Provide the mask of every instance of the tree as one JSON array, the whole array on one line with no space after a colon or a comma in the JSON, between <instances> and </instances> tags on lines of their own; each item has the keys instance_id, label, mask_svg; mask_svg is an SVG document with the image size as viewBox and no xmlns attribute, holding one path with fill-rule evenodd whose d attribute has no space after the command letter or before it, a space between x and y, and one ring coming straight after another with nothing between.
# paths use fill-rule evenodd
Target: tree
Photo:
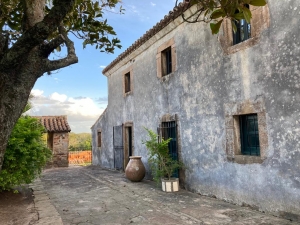
<instances>
[{"instance_id":1,"label":"tree","mask_svg":"<svg viewBox=\"0 0 300 225\"><path fill-rule=\"evenodd\" d=\"M237 30L236 23L235 25L234 21L238 21L244 19L249 23L252 16L251 12L247 6L247 5L258 6L262 6L266 5L266 0L184 0L184 4L182 7L182 18L187 22L194 23L199 22L203 22L210 23L210 27L213 34L217 34L225 18L231 20L232 24L232 28L235 33ZM198 10L190 17L186 19L184 12L187 8L198 3ZM175 6L177 6L178 0L176 0Z\"/></svg>"},{"instance_id":2,"label":"tree","mask_svg":"<svg viewBox=\"0 0 300 225\"><path fill-rule=\"evenodd\" d=\"M0 25L1 29L0 36L0 138L0 170L1 170L5 151L9 137L14 126L21 114L27 102L30 92L38 78L44 74L70 65L78 62L73 43L69 37L70 32L76 37L82 39L84 46L88 44L93 45L101 51L109 52L113 52L115 47L120 47L119 40L114 36L116 35L112 27L107 24L107 20L103 19L103 10L115 7L119 0L10 0L0 0ZM50 61L49 56L53 51L58 50L65 45L67 49L67 57Z\"/></svg>"},{"instance_id":3,"label":"tree","mask_svg":"<svg viewBox=\"0 0 300 225\"><path fill-rule=\"evenodd\" d=\"M72 132L70 133L69 134L69 151L87 150L91 150L92 146L92 138L90 133L81 133L77 134Z\"/></svg>"},{"instance_id":4,"label":"tree","mask_svg":"<svg viewBox=\"0 0 300 225\"><path fill-rule=\"evenodd\" d=\"M51 156L51 152L46 146L42 138L45 129L36 118L33 118L29 116L21 116L17 122L13 130L9 139L7 147L2 169L0 172L0 190L8 190L14 187L14 186L31 183L41 172L43 167L44 167Z\"/></svg>"}]
</instances>

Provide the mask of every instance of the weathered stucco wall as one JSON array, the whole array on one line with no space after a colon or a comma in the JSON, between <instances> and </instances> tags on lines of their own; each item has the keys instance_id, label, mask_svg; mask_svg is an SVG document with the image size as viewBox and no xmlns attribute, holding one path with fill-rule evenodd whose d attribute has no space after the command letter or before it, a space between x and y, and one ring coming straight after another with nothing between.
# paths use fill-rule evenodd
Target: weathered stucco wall
<instances>
[{"instance_id":1,"label":"weathered stucco wall","mask_svg":"<svg viewBox=\"0 0 300 225\"><path fill-rule=\"evenodd\" d=\"M269 0L270 26L261 33L258 41L255 45L232 54L224 54L218 36L212 36L207 24L192 24L182 23L177 19L145 44L143 50L134 52L111 70L112 74L108 76L109 103L106 111L93 127L93 164L113 168L113 127L132 120L134 128L134 155L141 155L147 168L147 151L141 140L147 139L145 127L156 130L164 114L178 115L178 130L180 137L180 153L182 160L190 168L185 171L184 185L190 190L236 203L254 206L263 211L269 211L282 216L296 214L300 215L300 141L300 70L299 66L300 56L300 35L299 24L300 6L298 0L283 1ZM264 156L262 163L242 164L228 158L229 154L227 150L231 140L229 118L239 112L243 114L243 110L253 110L263 114L265 119L258 123L265 123ZM157 78L156 56L158 47L172 38L175 40L177 62L176 71L162 79ZM132 65L134 91L125 98L123 94L123 79L122 72ZM97 128L102 130L102 148L96 148ZM254 109L254 104L259 104L260 109ZM245 109L239 109L240 105L245 105ZM179 24L175 29L175 24Z\"/></svg>"}]
</instances>

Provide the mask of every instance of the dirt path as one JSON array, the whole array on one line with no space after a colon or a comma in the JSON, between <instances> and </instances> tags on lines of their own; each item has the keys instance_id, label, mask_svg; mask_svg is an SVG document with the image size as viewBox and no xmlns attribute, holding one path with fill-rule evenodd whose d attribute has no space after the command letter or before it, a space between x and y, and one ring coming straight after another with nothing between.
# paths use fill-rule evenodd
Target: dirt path
<instances>
[{"instance_id":1,"label":"dirt path","mask_svg":"<svg viewBox=\"0 0 300 225\"><path fill-rule=\"evenodd\" d=\"M25 187L27 188L21 189L17 194L12 191L8 191L0 192L0 225L29 225L33 223L38 220L38 215L34 207L34 199L31 188Z\"/></svg>"}]
</instances>

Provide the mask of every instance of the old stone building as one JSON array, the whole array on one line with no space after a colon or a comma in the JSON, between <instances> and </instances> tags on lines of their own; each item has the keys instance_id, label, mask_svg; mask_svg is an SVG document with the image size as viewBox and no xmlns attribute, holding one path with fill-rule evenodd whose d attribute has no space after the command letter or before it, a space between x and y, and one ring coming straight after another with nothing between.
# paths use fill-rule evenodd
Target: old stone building
<instances>
[{"instance_id":1,"label":"old stone building","mask_svg":"<svg viewBox=\"0 0 300 225\"><path fill-rule=\"evenodd\" d=\"M47 166L56 167L68 167L69 163L68 161L69 145L69 133L71 130L69 125L67 121L67 116L41 116L35 118L39 118L41 122L47 131L47 145L52 151L52 160L50 164Z\"/></svg>"},{"instance_id":2,"label":"old stone building","mask_svg":"<svg viewBox=\"0 0 300 225\"><path fill-rule=\"evenodd\" d=\"M300 60L300 31L299 27L300 9L299 0L282 1L268 0L268 5L263 7L250 7L253 17L250 24L240 21L237 33L233 34L230 22L225 22L218 35L212 35L209 26L203 23L185 23L180 15L181 6L176 8L106 67L103 72L108 80L108 107L92 127L93 141L93 163L103 167L124 169L130 155L141 155L149 175L147 160L147 148L141 143L148 138L143 126L154 130L164 137L172 137L172 153L187 166L188 170L178 172L181 183L189 190L205 195L212 196L241 205L245 204L281 216L291 218L300 216ZM187 18L197 10L196 5L184 12Z\"/></svg>"}]
</instances>

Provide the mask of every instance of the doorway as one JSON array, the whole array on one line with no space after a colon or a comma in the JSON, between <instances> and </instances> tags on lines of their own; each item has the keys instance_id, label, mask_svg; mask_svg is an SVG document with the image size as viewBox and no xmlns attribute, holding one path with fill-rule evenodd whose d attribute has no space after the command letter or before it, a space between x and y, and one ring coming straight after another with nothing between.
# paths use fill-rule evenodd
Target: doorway
<instances>
[{"instance_id":1,"label":"doorway","mask_svg":"<svg viewBox=\"0 0 300 225\"><path fill-rule=\"evenodd\" d=\"M124 128L124 167L125 169L129 161L129 157L134 155L133 138L133 123L125 123Z\"/></svg>"}]
</instances>

